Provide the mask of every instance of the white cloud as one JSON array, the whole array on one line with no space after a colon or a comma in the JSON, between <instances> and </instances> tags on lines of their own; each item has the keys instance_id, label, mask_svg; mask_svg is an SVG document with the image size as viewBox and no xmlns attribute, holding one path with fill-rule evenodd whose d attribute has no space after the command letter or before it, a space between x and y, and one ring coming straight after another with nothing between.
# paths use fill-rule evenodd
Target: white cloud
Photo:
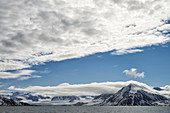
<instances>
[{"instance_id":1,"label":"white cloud","mask_svg":"<svg viewBox=\"0 0 170 113\"><path fill-rule=\"evenodd\" d=\"M98 83L80 84L72 84L64 83L57 86L31 86L24 88L17 88L13 86L10 86L8 89L12 91L23 91L34 92L38 94L49 95L53 96L60 95L97 95L105 93L114 93L121 89L121 88L130 84L131 83L133 83L139 85L141 87L145 86L143 87L149 88L150 91L152 91L152 88L151 88L145 84L134 81L129 81L125 82L108 82Z\"/></svg>"},{"instance_id":2,"label":"white cloud","mask_svg":"<svg viewBox=\"0 0 170 113\"><path fill-rule=\"evenodd\" d=\"M31 78L41 78L43 76L39 76L35 75L37 76L33 75L35 76L24 76L17 79L20 80L27 80Z\"/></svg>"},{"instance_id":3,"label":"white cloud","mask_svg":"<svg viewBox=\"0 0 170 113\"><path fill-rule=\"evenodd\" d=\"M148 46L156 44L166 43L170 38L168 35L163 35L162 32L166 32L169 28L166 20L170 19L169 15L170 13L169 0L104 0L85 0L81 1L73 0L5 0L0 0L0 21L1 25L0 30L0 71L21 69L26 68L46 62L51 61L59 61L67 59L76 58L100 52L104 52L113 50L124 51L122 54L137 52L141 52L142 51L130 50L132 48Z\"/></svg>"},{"instance_id":4,"label":"white cloud","mask_svg":"<svg viewBox=\"0 0 170 113\"><path fill-rule=\"evenodd\" d=\"M17 88L14 86L10 86L6 92L17 91L23 91L30 92L34 92L34 94L46 95L51 96L60 96L77 95L77 96L84 95L97 95L109 93L115 93L123 87L128 85L130 84L134 84L138 86L137 88L140 89L154 93L164 95L168 97L169 99L170 93L170 86L167 85L163 87L160 87L165 90L161 91L154 90L152 86L149 86L144 83L136 82L138 81L134 81L130 80L132 81L120 82L107 82L97 83L81 84L75 84L63 83L57 86L31 86L23 88Z\"/></svg>"},{"instance_id":5,"label":"white cloud","mask_svg":"<svg viewBox=\"0 0 170 113\"><path fill-rule=\"evenodd\" d=\"M36 71L33 70L20 70L16 72L0 72L0 79L13 79L18 78L24 75L30 75L34 72Z\"/></svg>"},{"instance_id":6,"label":"white cloud","mask_svg":"<svg viewBox=\"0 0 170 113\"><path fill-rule=\"evenodd\" d=\"M142 78L144 77L144 72L140 73L137 73L137 69L133 68L129 69L131 70L124 70L123 73L126 73L127 76L137 78L137 77Z\"/></svg>"},{"instance_id":7,"label":"white cloud","mask_svg":"<svg viewBox=\"0 0 170 113\"><path fill-rule=\"evenodd\" d=\"M39 76L38 75L34 76L30 76L33 78L41 78L43 76Z\"/></svg>"},{"instance_id":8,"label":"white cloud","mask_svg":"<svg viewBox=\"0 0 170 113\"><path fill-rule=\"evenodd\" d=\"M118 50L114 52L111 52L112 55L121 55L131 53L142 52L144 50L138 49L131 49L129 50L123 49L119 50Z\"/></svg>"},{"instance_id":9,"label":"white cloud","mask_svg":"<svg viewBox=\"0 0 170 113\"><path fill-rule=\"evenodd\" d=\"M41 76L20 76L22 77L18 78L18 80L27 80L31 78L41 78Z\"/></svg>"},{"instance_id":10,"label":"white cloud","mask_svg":"<svg viewBox=\"0 0 170 113\"><path fill-rule=\"evenodd\" d=\"M11 91L7 90L0 90L0 95L11 95Z\"/></svg>"},{"instance_id":11,"label":"white cloud","mask_svg":"<svg viewBox=\"0 0 170 113\"><path fill-rule=\"evenodd\" d=\"M21 77L17 80L27 80L31 78L30 76L25 76L27 77Z\"/></svg>"}]
</instances>

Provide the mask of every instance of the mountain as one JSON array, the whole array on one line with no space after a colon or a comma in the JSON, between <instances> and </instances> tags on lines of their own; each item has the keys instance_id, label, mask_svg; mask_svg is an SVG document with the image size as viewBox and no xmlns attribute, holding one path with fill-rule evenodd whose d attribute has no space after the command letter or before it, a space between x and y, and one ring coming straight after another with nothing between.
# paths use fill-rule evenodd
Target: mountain
<instances>
[{"instance_id":1,"label":"mountain","mask_svg":"<svg viewBox=\"0 0 170 113\"><path fill-rule=\"evenodd\" d=\"M12 99L16 101L28 100L35 101L36 102L40 100L38 99L50 99L50 97L46 96L48 97L45 97L41 95L33 95L29 92L30 93L18 92L13 92L11 96L9 97Z\"/></svg>"},{"instance_id":2,"label":"mountain","mask_svg":"<svg viewBox=\"0 0 170 113\"><path fill-rule=\"evenodd\" d=\"M79 100L81 99L77 96L56 96L52 98L51 101L64 101L73 102L75 100Z\"/></svg>"},{"instance_id":3,"label":"mountain","mask_svg":"<svg viewBox=\"0 0 170 113\"><path fill-rule=\"evenodd\" d=\"M91 101L94 97L95 96L86 96L88 95L80 96L54 96L52 97L40 95L35 95L35 94L33 95L30 91L29 93L21 92L11 92L11 94L7 95L0 95L1 97L8 98L14 101L19 102L24 102L28 103L32 105L72 105L78 102L86 102L86 103Z\"/></svg>"},{"instance_id":4,"label":"mountain","mask_svg":"<svg viewBox=\"0 0 170 113\"><path fill-rule=\"evenodd\" d=\"M129 85L124 87L117 92L117 93L110 95L106 96L102 103L98 104L104 106L147 106L164 105L169 105L169 102L167 98L161 95L157 94L150 93L146 91L144 91L144 88L140 88L142 87L135 84L129 84Z\"/></svg>"},{"instance_id":5,"label":"mountain","mask_svg":"<svg viewBox=\"0 0 170 113\"><path fill-rule=\"evenodd\" d=\"M2 97L11 99L17 102L24 102L32 104L34 103L41 102L43 100L50 100L50 97L46 96L38 95L33 95L29 92L30 93L20 92L13 92L9 95L0 95Z\"/></svg>"},{"instance_id":6,"label":"mountain","mask_svg":"<svg viewBox=\"0 0 170 113\"><path fill-rule=\"evenodd\" d=\"M0 106L29 106L29 104L21 102L16 102L12 99L5 98L0 96Z\"/></svg>"},{"instance_id":7,"label":"mountain","mask_svg":"<svg viewBox=\"0 0 170 113\"><path fill-rule=\"evenodd\" d=\"M114 94L102 94L98 96L95 96L93 100L105 100Z\"/></svg>"},{"instance_id":8,"label":"mountain","mask_svg":"<svg viewBox=\"0 0 170 113\"><path fill-rule=\"evenodd\" d=\"M94 99L95 96L84 95L82 96L55 96L52 98L50 103L54 105L71 105L80 106L86 104L90 102Z\"/></svg>"}]
</instances>

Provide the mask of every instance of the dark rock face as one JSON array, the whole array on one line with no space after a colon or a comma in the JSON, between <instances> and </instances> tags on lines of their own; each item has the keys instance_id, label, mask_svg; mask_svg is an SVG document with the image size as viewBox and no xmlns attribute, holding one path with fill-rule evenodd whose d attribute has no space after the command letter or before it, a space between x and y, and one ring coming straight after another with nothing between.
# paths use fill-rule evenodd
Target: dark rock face
<instances>
[{"instance_id":1,"label":"dark rock face","mask_svg":"<svg viewBox=\"0 0 170 113\"><path fill-rule=\"evenodd\" d=\"M80 102L76 102L78 103L74 104L74 106L81 106L85 104L86 104L88 103Z\"/></svg>"},{"instance_id":2,"label":"dark rock face","mask_svg":"<svg viewBox=\"0 0 170 113\"><path fill-rule=\"evenodd\" d=\"M68 100L69 102L73 102L75 100L80 100L80 98L76 96L56 96L52 98L51 101L57 101L64 100Z\"/></svg>"},{"instance_id":3,"label":"dark rock face","mask_svg":"<svg viewBox=\"0 0 170 113\"><path fill-rule=\"evenodd\" d=\"M15 102L14 100L2 97L0 97L0 106L29 106L29 104L21 102Z\"/></svg>"},{"instance_id":4,"label":"dark rock face","mask_svg":"<svg viewBox=\"0 0 170 113\"><path fill-rule=\"evenodd\" d=\"M166 97L156 94L149 93L143 90L135 90L136 85L135 87L133 84L131 84L129 85L125 87L124 87L116 93L112 95L108 98L107 98L100 104L103 105L120 106L153 106L158 104L155 102L160 102L165 103L165 101L169 100Z\"/></svg>"},{"instance_id":5,"label":"dark rock face","mask_svg":"<svg viewBox=\"0 0 170 113\"><path fill-rule=\"evenodd\" d=\"M159 87L155 87L152 89L154 89L159 91L164 90Z\"/></svg>"}]
</instances>

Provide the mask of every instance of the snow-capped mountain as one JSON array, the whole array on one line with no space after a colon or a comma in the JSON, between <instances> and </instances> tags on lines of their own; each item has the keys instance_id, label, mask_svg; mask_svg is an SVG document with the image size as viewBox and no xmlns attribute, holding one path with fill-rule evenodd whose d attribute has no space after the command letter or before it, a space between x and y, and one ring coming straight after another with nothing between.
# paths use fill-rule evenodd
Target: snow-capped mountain
<instances>
[{"instance_id":1,"label":"snow-capped mountain","mask_svg":"<svg viewBox=\"0 0 170 113\"><path fill-rule=\"evenodd\" d=\"M30 93L20 92L12 92L12 94L10 95L1 95L1 97L8 98L18 102L21 102L30 103L30 104L38 102L44 100L50 100L50 97L46 96L38 95L33 95L29 92Z\"/></svg>"},{"instance_id":2,"label":"snow-capped mountain","mask_svg":"<svg viewBox=\"0 0 170 113\"><path fill-rule=\"evenodd\" d=\"M9 97L12 99L18 101L25 100L38 101L41 99L50 99L50 97L46 96L47 97L40 95L33 95L29 92L30 93L18 92L13 92L11 96Z\"/></svg>"},{"instance_id":3,"label":"snow-capped mountain","mask_svg":"<svg viewBox=\"0 0 170 113\"><path fill-rule=\"evenodd\" d=\"M23 102L28 103L34 105L72 105L78 102L88 102L92 101L95 96L90 96L86 95L82 96L56 96L52 97L39 95L36 95L29 92L30 93L20 92L12 92L11 94L7 95L1 95L1 97L6 98L13 100L17 102Z\"/></svg>"},{"instance_id":4,"label":"snow-capped mountain","mask_svg":"<svg viewBox=\"0 0 170 113\"><path fill-rule=\"evenodd\" d=\"M75 105L77 102L79 106L80 103L88 103L92 101L95 97L95 96L84 95L82 96L54 96L51 100L51 104L56 105Z\"/></svg>"},{"instance_id":5,"label":"snow-capped mountain","mask_svg":"<svg viewBox=\"0 0 170 113\"><path fill-rule=\"evenodd\" d=\"M28 106L29 104L21 102L15 102L14 100L3 97L0 96L0 106Z\"/></svg>"},{"instance_id":6,"label":"snow-capped mountain","mask_svg":"<svg viewBox=\"0 0 170 113\"><path fill-rule=\"evenodd\" d=\"M100 105L113 106L143 106L164 105L169 105L169 102L167 98L161 95L152 93L146 91L146 88L139 86L135 84L129 84L129 85L124 87L116 93L108 96L106 97L105 98L102 103L98 104Z\"/></svg>"}]
</instances>

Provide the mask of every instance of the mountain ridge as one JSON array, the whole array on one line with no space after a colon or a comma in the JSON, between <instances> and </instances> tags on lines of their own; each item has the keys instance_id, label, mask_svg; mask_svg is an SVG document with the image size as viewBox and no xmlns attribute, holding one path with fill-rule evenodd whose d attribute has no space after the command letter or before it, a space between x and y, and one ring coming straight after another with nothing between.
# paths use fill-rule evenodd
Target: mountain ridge
<instances>
[{"instance_id":1,"label":"mountain ridge","mask_svg":"<svg viewBox=\"0 0 170 113\"><path fill-rule=\"evenodd\" d=\"M117 106L154 106L159 104L157 103L168 104L165 102L169 100L165 97L161 95L150 93L139 88L134 84L129 84L129 85L124 87L121 89L116 93L112 95L103 101L100 105L104 105Z\"/></svg>"},{"instance_id":2,"label":"mountain ridge","mask_svg":"<svg viewBox=\"0 0 170 113\"><path fill-rule=\"evenodd\" d=\"M164 88L161 87L162 90L159 91L159 88L158 90L153 87L151 87L145 84L141 83L140 84L136 82L132 81L132 83L130 83L127 85L121 88L116 92L113 91L113 93L104 93L100 95L82 95L78 96L74 95L66 96L67 95L49 96L46 95L46 96L38 94L31 94L31 92L27 93L23 92L14 92L10 95L0 95L3 97L11 99L18 102L24 102L35 105L77 105L75 106L82 105L92 105L111 106L126 106L126 105L130 106L145 105L149 106L150 105L169 105L170 98L167 98L169 93L166 95L167 97L164 96ZM166 88L166 92L168 92L170 91L167 91L168 87Z\"/></svg>"},{"instance_id":3,"label":"mountain ridge","mask_svg":"<svg viewBox=\"0 0 170 113\"><path fill-rule=\"evenodd\" d=\"M10 99L3 97L0 96L0 106L31 106L27 103L21 102L17 102L12 99Z\"/></svg>"}]
</instances>

